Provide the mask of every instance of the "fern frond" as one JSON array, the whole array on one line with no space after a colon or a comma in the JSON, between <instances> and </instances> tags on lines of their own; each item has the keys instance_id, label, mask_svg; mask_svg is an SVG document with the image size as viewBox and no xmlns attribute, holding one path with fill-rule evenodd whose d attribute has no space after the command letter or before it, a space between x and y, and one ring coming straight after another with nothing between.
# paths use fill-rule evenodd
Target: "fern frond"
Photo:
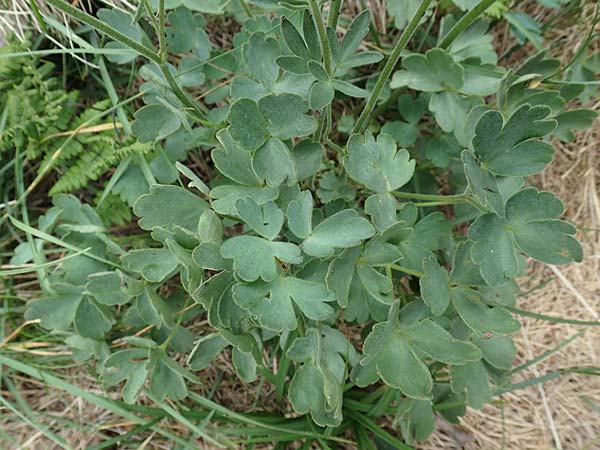
<instances>
[{"instance_id":1,"label":"fern frond","mask_svg":"<svg viewBox=\"0 0 600 450\"><path fill-rule=\"evenodd\" d=\"M52 195L59 193L69 192L84 187L91 181L96 180L108 169L116 165L123 159L132 155L144 155L152 149L151 145L138 143L138 142L122 147L106 145L105 139L98 139L95 145L90 146L72 166L62 175L49 192Z\"/></svg>"}]
</instances>

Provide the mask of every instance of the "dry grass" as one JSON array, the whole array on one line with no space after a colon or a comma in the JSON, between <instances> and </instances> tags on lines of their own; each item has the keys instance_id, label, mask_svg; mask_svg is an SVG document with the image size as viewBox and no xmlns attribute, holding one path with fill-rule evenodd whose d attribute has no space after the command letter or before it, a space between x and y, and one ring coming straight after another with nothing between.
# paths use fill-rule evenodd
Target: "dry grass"
<instances>
[{"instance_id":1,"label":"dry grass","mask_svg":"<svg viewBox=\"0 0 600 450\"><path fill-rule=\"evenodd\" d=\"M600 416L583 401L584 396L600 405L600 377L570 374L542 384L503 396L504 422L501 407L497 405L488 405L480 411L470 410L461 423L459 430L441 427L427 443L419 448L425 450L442 449L499 450L504 436L506 450L537 449L591 450L600 448ZM565 216L580 229L578 236L585 250L585 260L580 264L558 267L549 267L539 264L533 264L531 276L552 281L519 302L518 307L534 312L553 316L587 321L599 319L600 307L600 121L596 121L595 126L578 136L575 142L568 144L554 142L557 152L554 162L533 184L553 192L563 199L566 206ZM550 358L521 372L513 382L537 377L562 368L598 366L600 359L600 328L590 326L584 334ZM514 338L519 351L514 365L519 365L552 348L580 331L582 327L552 323L522 317L522 329ZM552 50L555 56L567 62L575 54L589 30L594 4L590 3L581 15L581 20L572 26L552 29L551 41L561 43ZM512 44L507 33L500 30L498 36L498 47L507 48ZM539 8L532 13L543 21L543 11ZM600 112L600 102L588 106Z\"/></svg>"}]
</instances>

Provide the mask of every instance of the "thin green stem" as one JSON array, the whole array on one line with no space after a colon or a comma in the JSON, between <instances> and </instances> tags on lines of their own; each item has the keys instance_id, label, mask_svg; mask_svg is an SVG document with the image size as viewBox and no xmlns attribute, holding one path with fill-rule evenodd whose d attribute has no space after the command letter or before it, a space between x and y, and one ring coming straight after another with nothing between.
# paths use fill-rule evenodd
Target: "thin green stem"
<instances>
[{"instance_id":1,"label":"thin green stem","mask_svg":"<svg viewBox=\"0 0 600 450\"><path fill-rule=\"evenodd\" d=\"M320 8L316 0L309 0L309 4L312 16L316 26L319 38L321 45L323 56L323 60L326 72L330 75L331 73L331 50L329 45L329 41L327 35Z\"/></svg>"},{"instance_id":2,"label":"thin green stem","mask_svg":"<svg viewBox=\"0 0 600 450\"><path fill-rule=\"evenodd\" d=\"M410 275L418 277L422 277L425 276L425 273L408 268L409 267L401 266L396 264L392 264L388 267L396 271L400 271Z\"/></svg>"},{"instance_id":3,"label":"thin green stem","mask_svg":"<svg viewBox=\"0 0 600 450\"><path fill-rule=\"evenodd\" d=\"M165 78L170 87L173 92L182 103L186 106L193 109L198 116L203 120L207 118L204 112L197 103L193 101L185 91L183 91L171 73L167 65L158 64L159 69Z\"/></svg>"},{"instance_id":4,"label":"thin green stem","mask_svg":"<svg viewBox=\"0 0 600 450\"><path fill-rule=\"evenodd\" d=\"M580 45L578 50L571 60L563 67L558 69L550 75L545 78L548 79L552 78L564 72L569 69L572 65L576 63L581 56L587 50L592 39L593 38L595 29L598 22L598 16L600 8L600 1L597 1L594 15L590 29L586 38L582 44Z\"/></svg>"},{"instance_id":5,"label":"thin green stem","mask_svg":"<svg viewBox=\"0 0 600 450\"><path fill-rule=\"evenodd\" d=\"M331 0L329 10L327 21L327 26L335 31L337 27L338 21L342 6L344 0Z\"/></svg>"},{"instance_id":6,"label":"thin green stem","mask_svg":"<svg viewBox=\"0 0 600 450\"><path fill-rule=\"evenodd\" d=\"M467 28L482 14L493 4L498 0L481 0L474 8L469 11L452 27L439 44L439 47L445 49Z\"/></svg>"},{"instance_id":7,"label":"thin green stem","mask_svg":"<svg viewBox=\"0 0 600 450\"><path fill-rule=\"evenodd\" d=\"M173 338L174 338L183 320L184 315L188 308L190 301L189 296L184 305L184 307L179 313L175 324L171 332L165 340L159 347L161 350L166 351Z\"/></svg>"},{"instance_id":8,"label":"thin green stem","mask_svg":"<svg viewBox=\"0 0 600 450\"><path fill-rule=\"evenodd\" d=\"M155 63L159 68L173 92L184 105L193 109L202 119L206 118L204 111L186 94L178 84L168 69L166 61L166 49L164 57L156 53L155 50L137 42L110 26L83 11L76 8L67 3L62 0L47 0L48 3L64 13L72 17L109 36L110 38L123 44ZM161 34L164 41L164 0L163 1L163 10L159 22L159 41ZM162 27L160 24L162 19Z\"/></svg>"},{"instance_id":9,"label":"thin green stem","mask_svg":"<svg viewBox=\"0 0 600 450\"><path fill-rule=\"evenodd\" d=\"M157 64L161 63L159 55L152 49L144 45L139 43L98 19L62 0L45 0L48 4L56 8L62 12L95 29L105 34L114 40L123 44Z\"/></svg>"},{"instance_id":10,"label":"thin green stem","mask_svg":"<svg viewBox=\"0 0 600 450\"><path fill-rule=\"evenodd\" d=\"M158 55L160 59L160 64L162 65L166 64L167 58L167 52L165 38L165 7L164 0L159 0L159 10L158 14L159 16L159 20L157 32L159 41L159 51Z\"/></svg>"},{"instance_id":11,"label":"thin green stem","mask_svg":"<svg viewBox=\"0 0 600 450\"><path fill-rule=\"evenodd\" d=\"M412 37L420 23L421 19L427 10L432 0L422 0L421 4L400 36L387 60L371 94L353 129L353 133L363 133L369 125L371 119L371 115L374 109L384 87L399 59L402 52Z\"/></svg>"},{"instance_id":12,"label":"thin green stem","mask_svg":"<svg viewBox=\"0 0 600 450\"><path fill-rule=\"evenodd\" d=\"M239 3L244 10L244 11L248 16L249 17L253 17L252 11L250 9L248 5L245 0L238 0Z\"/></svg>"},{"instance_id":13,"label":"thin green stem","mask_svg":"<svg viewBox=\"0 0 600 450\"><path fill-rule=\"evenodd\" d=\"M406 192L397 191L393 191L392 194L398 197L403 198L419 200L428 201L436 201L458 203L466 202L468 197L466 194L450 195L440 195L426 194Z\"/></svg>"}]
</instances>

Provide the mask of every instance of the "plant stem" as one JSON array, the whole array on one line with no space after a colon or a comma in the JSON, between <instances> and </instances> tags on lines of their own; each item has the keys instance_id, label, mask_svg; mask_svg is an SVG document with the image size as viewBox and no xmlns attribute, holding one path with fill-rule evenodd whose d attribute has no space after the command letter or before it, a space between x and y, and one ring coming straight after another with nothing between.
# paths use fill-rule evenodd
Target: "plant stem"
<instances>
[{"instance_id":1,"label":"plant stem","mask_svg":"<svg viewBox=\"0 0 600 450\"><path fill-rule=\"evenodd\" d=\"M248 17L253 17L253 15L250 9L245 0L238 0L239 3L244 10Z\"/></svg>"},{"instance_id":2,"label":"plant stem","mask_svg":"<svg viewBox=\"0 0 600 450\"><path fill-rule=\"evenodd\" d=\"M331 50L329 45L329 41L327 35L320 8L315 0L309 0L309 4L312 16L316 26L320 41L323 55L323 60L326 72L330 75L331 73Z\"/></svg>"},{"instance_id":3,"label":"plant stem","mask_svg":"<svg viewBox=\"0 0 600 450\"><path fill-rule=\"evenodd\" d=\"M439 44L439 47L445 49L467 28L497 0L481 0L474 8L469 11L452 27Z\"/></svg>"},{"instance_id":4,"label":"plant stem","mask_svg":"<svg viewBox=\"0 0 600 450\"><path fill-rule=\"evenodd\" d=\"M164 0L159 0L159 22L157 31L159 42L159 50L158 54L160 61L161 66L167 63L167 52L165 40L165 7Z\"/></svg>"},{"instance_id":5,"label":"plant stem","mask_svg":"<svg viewBox=\"0 0 600 450\"><path fill-rule=\"evenodd\" d=\"M394 270L403 272L410 275L418 277L422 277L426 274L425 273L418 271L416 271L406 267L394 264L391 264L389 267Z\"/></svg>"},{"instance_id":6,"label":"plant stem","mask_svg":"<svg viewBox=\"0 0 600 450\"><path fill-rule=\"evenodd\" d=\"M123 44L157 64L161 63L159 56L154 50L145 45L141 44L89 14L77 8L62 0L45 0L48 4L56 8L62 12L80 21L105 34L114 40Z\"/></svg>"},{"instance_id":7,"label":"plant stem","mask_svg":"<svg viewBox=\"0 0 600 450\"><path fill-rule=\"evenodd\" d=\"M331 0L329 10L328 17L327 26L335 31L337 27L338 21L342 6L343 0Z\"/></svg>"},{"instance_id":8,"label":"plant stem","mask_svg":"<svg viewBox=\"0 0 600 450\"><path fill-rule=\"evenodd\" d=\"M452 195L437 195L429 194L413 193L397 191L393 191L392 194L398 197L418 200L431 201L440 201L452 203L461 203L467 201L468 196L464 194Z\"/></svg>"},{"instance_id":9,"label":"plant stem","mask_svg":"<svg viewBox=\"0 0 600 450\"><path fill-rule=\"evenodd\" d=\"M190 97L182 90L168 69L166 61L166 49L164 57L156 53L155 50L137 42L115 29L85 12L74 7L62 0L47 0L47 3L55 7L64 13L74 18L107 35L112 39L125 45L156 64L159 68L173 92L182 103L188 107L192 108L201 118L205 119L206 115L199 105L192 101ZM164 0L162 0L163 5L162 20L162 31L159 35L159 40L162 34L164 40ZM159 31L161 28L159 21Z\"/></svg>"},{"instance_id":10,"label":"plant stem","mask_svg":"<svg viewBox=\"0 0 600 450\"><path fill-rule=\"evenodd\" d=\"M197 103L196 103L189 97L187 93L182 90L168 68L166 64L161 66L159 63L159 68L173 92L182 103L188 107L192 108L203 120L207 117L204 112Z\"/></svg>"},{"instance_id":11,"label":"plant stem","mask_svg":"<svg viewBox=\"0 0 600 450\"><path fill-rule=\"evenodd\" d=\"M422 0L421 4L400 36L387 60L371 94L366 104L353 129L353 133L363 133L367 128L371 118L371 114L373 111L386 82L390 76L399 59L402 52L415 32L423 16L427 10L432 0Z\"/></svg>"}]
</instances>

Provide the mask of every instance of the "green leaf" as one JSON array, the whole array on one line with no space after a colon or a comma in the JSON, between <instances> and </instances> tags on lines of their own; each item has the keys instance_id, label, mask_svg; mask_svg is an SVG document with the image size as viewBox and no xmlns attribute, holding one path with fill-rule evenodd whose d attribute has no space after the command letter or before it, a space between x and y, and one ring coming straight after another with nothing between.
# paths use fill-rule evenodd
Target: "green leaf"
<instances>
[{"instance_id":1,"label":"green leaf","mask_svg":"<svg viewBox=\"0 0 600 450\"><path fill-rule=\"evenodd\" d=\"M480 337L489 337L498 334L510 334L520 330L520 324L517 320L513 318L509 311L501 307L487 307L478 292L464 287L458 287L451 290L452 303L458 314L465 323L470 328Z\"/></svg>"},{"instance_id":2,"label":"green leaf","mask_svg":"<svg viewBox=\"0 0 600 450\"><path fill-rule=\"evenodd\" d=\"M204 30L205 26L205 19L199 14L190 14L190 11L184 8L178 8L168 14L167 18L170 26L166 28L166 40L169 50L174 53L187 53L191 51L201 60L205 60L209 58L212 45L208 36Z\"/></svg>"},{"instance_id":3,"label":"green leaf","mask_svg":"<svg viewBox=\"0 0 600 450\"><path fill-rule=\"evenodd\" d=\"M552 194L547 192L540 192L531 187L515 194L506 202L506 218L501 218L492 213L482 215L470 226L469 237L474 243L471 254L474 262L480 266L481 275L489 285L501 285L506 279L515 277L519 269L517 262L517 250L521 251L535 259L548 264L563 264L575 261L580 262L583 258L583 251L576 239L572 237L576 230L572 225L557 219L565 211L562 202Z\"/></svg>"},{"instance_id":4,"label":"green leaf","mask_svg":"<svg viewBox=\"0 0 600 450\"><path fill-rule=\"evenodd\" d=\"M483 361L475 361L462 366L453 366L451 370L451 387L453 392L458 393L466 391L467 401L470 406L476 409L480 409L493 398L492 392L488 380L488 373Z\"/></svg>"},{"instance_id":5,"label":"green leaf","mask_svg":"<svg viewBox=\"0 0 600 450\"><path fill-rule=\"evenodd\" d=\"M310 191L303 191L298 194L297 198L289 203L287 208L288 224L290 231L300 239L306 239L311 235L312 228L313 199Z\"/></svg>"},{"instance_id":6,"label":"green leaf","mask_svg":"<svg viewBox=\"0 0 600 450\"><path fill-rule=\"evenodd\" d=\"M330 83L335 90L340 92L348 96L358 98L366 98L371 94L365 89L360 88L348 82L337 79L333 79Z\"/></svg>"},{"instance_id":7,"label":"green leaf","mask_svg":"<svg viewBox=\"0 0 600 450\"><path fill-rule=\"evenodd\" d=\"M183 374L184 370L177 363L170 359L161 351L156 350L151 352L151 358L148 364L152 377L150 385L150 390L157 401L162 402L166 398L175 401L184 399L188 395L188 391L186 385Z\"/></svg>"},{"instance_id":8,"label":"green leaf","mask_svg":"<svg viewBox=\"0 0 600 450\"><path fill-rule=\"evenodd\" d=\"M479 347L482 352L485 361L492 366L500 370L510 370L512 367L512 363L515 358L517 353L517 349L512 338L508 336L496 335L491 337L475 338L473 339L473 343Z\"/></svg>"},{"instance_id":9,"label":"green leaf","mask_svg":"<svg viewBox=\"0 0 600 450\"><path fill-rule=\"evenodd\" d=\"M467 150L462 151L462 160L466 178L468 182L469 188L477 200L485 207L489 207L500 216L504 216L504 200L501 194L495 177L488 171L481 168L472 154Z\"/></svg>"},{"instance_id":10,"label":"green leaf","mask_svg":"<svg viewBox=\"0 0 600 450\"><path fill-rule=\"evenodd\" d=\"M480 159L482 167L497 175L508 176L528 176L542 171L551 160L554 153L552 145L536 138L542 137L552 132L556 127L556 121L548 117L552 111L546 106L537 106L523 105L504 122L501 113L497 111L489 111L483 114L477 124L472 144L476 157Z\"/></svg>"},{"instance_id":11,"label":"green leaf","mask_svg":"<svg viewBox=\"0 0 600 450\"><path fill-rule=\"evenodd\" d=\"M569 142L573 141L575 137L572 131L573 130L579 131L589 129L593 124L598 115L597 111L586 109L575 109L577 110L566 111L559 114L554 118L557 122L557 127L554 133L559 139Z\"/></svg>"},{"instance_id":12,"label":"green leaf","mask_svg":"<svg viewBox=\"0 0 600 450\"><path fill-rule=\"evenodd\" d=\"M78 335L97 340L103 340L105 335L112 327L116 322L111 311L107 306L100 304L85 295L78 305L73 320L73 326Z\"/></svg>"},{"instance_id":13,"label":"green leaf","mask_svg":"<svg viewBox=\"0 0 600 450\"><path fill-rule=\"evenodd\" d=\"M242 352L235 346L232 351L232 361L236 372L241 379L247 382L254 382L257 378L257 365L256 361L251 353Z\"/></svg>"},{"instance_id":14,"label":"green leaf","mask_svg":"<svg viewBox=\"0 0 600 450\"><path fill-rule=\"evenodd\" d=\"M145 230L152 230L156 227L171 229L176 226L192 231L196 231L199 218L208 205L204 200L185 189L176 186L166 185L153 185L150 189L150 193L141 196L135 203L133 209L134 213L140 218L138 222L139 226Z\"/></svg>"},{"instance_id":15,"label":"green leaf","mask_svg":"<svg viewBox=\"0 0 600 450\"><path fill-rule=\"evenodd\" d=\"M335 90L329 82L318 81L313 84L310 90L309 97L309 104L311 109L321 109L330 104L331 104L335 94Z\"/></svg>"},{"instance_id":16,"label":"green leaf","mask_svg":"<svg viewBox=\"0 0 600 450\"><path fill-rule=\"evenodd\" d=\"M455 92L447 91L432 94L429 104L429 109L434 113L436 121L444 132L451 133L449 132L459 133L461 129L465 127L470 110L483 103L481 98L476 96L471 96L465 97Z\"/></svg>"},{"instance_id":17,"label":"green leaf","mask_svg":"<svg viewBox=\"0 0 600 450\"><path fill-rule=\"evenodd\" d=\"M279 139L275 138L271 138L260 148L256 152L254 156L253 163L256 173L260 178L264 180L268 186L275 187L279 186L285 182L289 185L297 181L296 167L294 159L289 149L285 143Z\"/></svg>"},{"instance_id":18,"label":"green leaf","mask_svg":"<svg viewBox=\"0 0 600 450\"><path fill-rule=\"evenodd\" d=\"M214 164L220 173L237 183L250 186L259 186L261 181L254 169L251 153L245 150L235 142L231 135L229 130L221 130L216 134L217 139L221 145L217 147L213 150L211 155Z\"/></svg>"},{"instance_id":19,"label":"green leaf","mask_svg":"<svg viewBox=\"0 0 600 450\"><path fill-rule=\"evenodd\" d=\"M231 105L227 118L231 126L228 128L229 134L234 141L238 143L241 148L245 150L252 151L258 149L265 143L269 136L267 129L268 123L259 110L258 104L253 100L246 98L242 98Z\"/></svg>"},{"instance_id":20,"label":"green leaf","mask_svg":"<svg viewBox=\"0 0 600 450\"><path fill-rule=\"evenodd\" d=\"M348 201L353 201L356 195L356 190L348 184L347 179L344 175L338 176L333 171L329 171L322 174L317 191L317 194L320 200L325 204L330 203L336 200L341 199Z\"/></svg>"},{"instance_id":21,"label":"green leaf","mask_svg":"<svg viewBox=\"0 0 600 450\"><path fill-rule=\"evenodd\" d=\"M289 398L295 411L302 414L310 413L312 418L318 425L336 427L341 423L341 412L328 412L328 406L326 403L325 390L333 385L335 382L326 378L326 375L321 368L316 366L312 362L308 362L297 368L289 388Z\"/></svg>"},{"instance_id":22,"label":"green leaf","mask_svg":"<svg viewBox=\"0 0 600 450\"><path fill-rule=\"evenodd\" d=\"M242 48L242 53L244 62L251 76L269 90L272 89L279 74L279 69L275 62L276 58L280 55L280 51L279 46L276 40L268 37L263 32L258 32L251 35L249 40Z\"/></svg>"},{"instance_id":23,"label":"green leaf","mask_svg":"<svg viewBox=\"0 0 600 450\"><path fill-rule=\"evenodd\" d=\"M450 303L451 293L448 274L439 264L434 258L424 259L423 268L424 275L419 280L422 297L424 301L431 309L434 315L440 315L444 313Z\"/></svg>"},{"instance_id":24,"label":"green leaf","mask_svg":"<svg viewBox=\"0 0 600 450\"><path fill-rule=\"evenodd\" d=\"M114 271L110 272L102 272L93 274L88 277L88 281L85 287L87 292L95 298L95 300L102 304L110 306L115 305L122 305L126 303L130 300L130 296L126 292L125 281L122 274L118 271Z\"/></svg>"},{"instance_id":25,"label":"green leaf","mask_svg":"<svg viewBox=\"0 0 600 450\"><path fill-rule=\"evenodd\" d=\"M406 184L411 179L414 172L415 161L410 159L409 153L403 149L397 150L394 140L386 134L380 134L376 142L371 132L367 132L364 137L357 134L352 135L348 143L348 155L344 161L345 170L351 178L365 185L368 189L381 194L395 190Z\"/></svg>"},{"instance_id":26,"label":"green leaf","mask_svg":"<svg viewBox=\"0 0 600 450\"><path fill-rule=\"evenodd\" d=\"M397 203L396 199L390 194L376 194L368 197L365 203L365 211L371 218L371 220L378 232L382 232L392 226L397 222L397 214L396 216Z\"/></svg>"},{"instance_id":27,"label":"green leaf","mask_svg":"<svg viewBox=\"0 0 600 450\"><path fill-rule=\"evenodd\" d=\"M317 127L317 122L312 116L305 114L309 109L308 103L300 96L293 94L282 94L278 95L269 95L259 100L259 106L260 110L268 122L268 129L270 134L275 137L285 140L295 137L301 137L306 136L314 132Z\"/></svg>"},{"instance_id":28,"label":"green leaf","mask_svg":"<svg viewBox=\"0 0 600 450\"><path fill-rule=\"evenodd\" d=\"M519 268L516 251L512 240L510 234L506 228L507 225L506 220L501 218L495 214L491 213L479 217L471 226L469 230L469 239L474 242L471 252L472 258L474 263L480 266L481 275L486 282L491 285L500 285L510 278L514 278L518 273Z\"/></svg>"},{"instance_id":29,"label":"green leaf","mask_svg":"<svg viewBox=\"0 0 600 450\"><path fill-rule=\"evenodd\" d=\"M305 60L310 59L311 57L308 48L304 39L298 30L287 18L283 17L281 20L281 34L288 48L297 56Z\"/></svg>"},{"instance_id":30,"label":"green leaf","mask_svg":"<svg viewBox=\"0 0 600 450\"><path fill-rule=\"evenodd\" d=\"M301 414L309 413L314 421L321 426L339 426L342 420L342 401L343 397L342 384L344 373L344 362L341 356L348 353L348 349L336 345L339 341L336 336L328 332L321 334L316 328L309 328L305 337L296 338L288 350L287 354L290 359L302 363L296 370L289 386L289 399L295 411ZM342 336L341 344L347 344Z\"/></svg>"},{"instance_id":31,"label":"green leaf","mask_svg":"<svg viewBox=\"0 0 600 450\"><path fill-rule=\"evenodd\" d=\"M410 346L409 339L400 333L399 325L397 316L398 310L397 306L393 306L390 311L390 316L388 321L376 324L365 340L363 350L364 356L360 363L355 374L355 381L358 386L366 386L376 381L379 377L389 386L400 391L408 397L426 399L430 398L433 384L431 376L427 367Z\"/></svg>"},{"instance_id":32,"label":"green leaf","mask_svg":"<svg viewBox=\"0 0 600 450\"><path fill-rule=\"evenodd\" d=\"M366 9L356 16L350 24L347 31L342 40L338 51L336 57L338 64L342 64L351 57L353 53L357 50L363 39L368 32L371 19L370 11Z\"/></svg>"},{"instance_id":33,"label":"green leaf","mask_svg":"<svg viewBox=\"0 0 600 450\"><path fill-rule=\"evenodd\" d=\"M239 216L249 227L261 236L269 240L273 240L278 236L284 221L284 216L282 211L277 207L275 203L270 201L260 207L253 198L247 197L247 198L238 200L235 205Z\"/></svg>"},{"instance_id":34,"label":"green leaf","mask_svg":"<svg viewBox=\"0 0 600 450\"><path fill-rule=\"evenodd\" d=\"M65 284L53 285L53 294L47 297L32 301L28 304L25 316L25 320L41 320L40 324L43 328L53 330L67 330L73 321L78 307L83 297L82 290L78 287Z\"/></svg>"},{"instance_id":35,"label":"green leaf","mask_svg":"<svg viewBox=\"0 0 600 450\"><path fill-rule=\"evenodd\" d=\"M233 259L233 267L236 275L243 280L249 282L254 281L260 278L267 282L275 280L278 272L277 259L283 263L296 264L302 263L302 259L300 250L296 245L286 242L271 242L261 238L253 236L236 236L226 241L221 248L221 253L224 258Z\"/></svg>"},{"instance_id":36,"label":"green leaf","mask_svg":"<svg viewBox=\"0 0 600 450\"><path fill-rule=\"evenodd\" d=\"M302 245L303 251L310 256L321 257L331 256L336 248L345 248L357 246L364 240L372 236L375 231L372 225L365 218L359 217L357 211L348 209L339 212L325 219L315 227L309 237L305 239Z\"/></svg>"},{"instance_id":37,"label":"green leaf","mask_svg":"<svg viewBox=\"0 0 600 450\"><path fill-rule=\"evenodd\" d=\"M400 30L404 29L417 10L421 2L418 0L389 0L385 3L390 16L395 17L394 23L395 27Z\"/></svg>"},{"instance_id":38,"label":"green leaf","mask_svg":"<svg viewBox=\"0 0 600 450\"><path fill-rule=\"evenodd\" d=\"M232 185L221 185L212 189L210 193L211 198L213 198L212 207L218 214L233 216L237 216L237 209L234 207L237 200L249 197L253 198L257 204L261 205L269 201L277 199L279 192L277 188L265 187L259 187Z\"/></svg>"},{"instance_id":39,"label":"green leaf","mask_svg":"<svg viewBox=\"0 0 600 450\"><path fill-rule=\"evenodd\" d=\"M356 385L363 386L371 384L379 377L388 385L403 392L408 397L419 399L430 399L433 383L428 369L419 356L421 351L435 360L451 364L465 364L471 361L478 361L481 357L481 352L472 344L455 339L441 327L428 319L420 321L410 326L400 325L398 316L399 302L395 302L390 310L388 320L375 325L365 341L363 349L364 356L355 374Z\"/></svg>"},{"instance_id":40,"label":"green leaf","mask_svg":"<svg viewBox=\"0 0 600 450\"><path fill-rule=\"evenodd\" d=\"M439 48L429 49L425 54L411 54L403 58L402 63L403 70L398 71L394 74L390 84L391 89L396 89L407 85L411 89L428 92L439 92L447 89L458 90L463 87L464 79L464 71L461 65L455 62L452 57L443 50Z\"/></svg>"},{"instance_id":41,"label":"green leaf","mask_svg":"<svg viewBox=\"0 0 600 450\"><path fill-rule=\"evenodd\" d=\"M102 379L107 386L114 386L124 381L126 381L122 391L123 399L126 403L134 404L144 385L149 374L146 368L146 360L148 356L148 349L131 348L131 349L121 350L114 353L104 362L104 371L102 374Z\"/></svg>"},{"instance_id":42,"label":"green leaf","mask_svg":"<svg viewBox=\"0 0 600 450\"><path fill-rule=\"evenodd\" d=\"M385 123L381 130L381 134L382 133L388 134L393 137L396 142L402 147L409 147L414 145L417 139L418 135L418 129L412 124L407 123L398 121L392 121Z\"/></svg>"},{"instance_id":43,"label":"green leaf","mask_svg":"<svg viewBox=\"0 0 600 450\"><path fill-rule=\"evenodd\" d=\"M231 265L222 256L220 252L220 244L216 244L211 242L203 242L192 251L192 258L195 264L201 268L218 271L223 270L231 270Z\"/></svg>"},{"instance_id":44,"label":"green leaf","mask_svg":"<svg viewBox=\"0 0 600 450\"><path fill-rule=\"evenodd\" d=\"M188 358L188 364L192 370L198 371L207 368L211 363L229 344L219 333L213 333L202 337L198 340Z\"/></svg>"},{"instance_id":45,"label":"green leaf","mask_svg":"<svg viewBox=\"0 0 600 450\"><path fill-rule=\"evenodd\" d=\"M330 262L326 279L328 289L336 294L337 300L340 307L345 308L349 305L349 300L353 275L354 277L355 267L361 252L360 248L357 247L346 250Z\"/></svg>"},{"instance_id":46,"label":"green leaf","mask_svg":"<svg viewBox=\"0 0 600 450\"><path fill-rule=\"evenodd\" d=\"M453 41L448 50L451 55L459 62L475 58L479 59L482 64L491 64L496 65L498 59L494 49L493 40L493 35L487 32L490 23L484 19L480 19L474 22Z\"/></svg>"},{"instance_id":47,"label":"green leaf","mask_svg":"<svg viewBox=\"0 0 600 450\"><path fill-rule=\"evenodd\" d=\"M233 296L238 305L256 317L261 327L278 332L297 329L297 320L294 308L294 304L307 318L319 321L328 319L333 312L333 308L326 303L335 301L335 295L327 290L324 284L291 277L280 277L273 281L268 283L260 281L250 284L239 283L233 286Z\"/></svg>"},{"instance_id":48,"label":"green leaf","mask_svg":"<svg viewBox=\"0 0 600 450\"><path fill-rule=\"evenodd\" d=\"M223 225L221 220L211 209L207 209L202 212L199 218L197 229L198 236L201 242L212 243L219 245L223 242Z\"/></svg>"},{"instance_id":49,"label":"green leaf","mask_svg":"<svg viewBox=\"0 0 600 450\"><path fill-rule=\"evenodd\" d=\"M146 280L153 283L157 283L163 281L173 274L178 265L178 260L167 248L161 249L151 249L131 250L120 258L125 269L141 274L140 275Z\"/></svg>"},{"instance_id":50,"label":"green leaf","mask_svg":"<svg viewBox=\"0 0 600 450\"><path fill-rule=\"evenodd\" d=\"M134 114L135 119L131 126L132 132L138 139L140 143L152 142L163 139L177 131L180 127L182 123L180 117L172 112L169 108L159 103L155 103L143 107Z\"/></svg>"},{"instance_id":51,"label":"green leaf","mask_svg":"<svg viewBox=\"0 0 600 450\"><path fill-rule=\"evenodd\" d=\"M296 144L293 149L292 153L295 163L298 181L301 181L315 175L319 169L323 158L324 152L323 148L320 144L309 139L304 139Z\"/></svg>"},{"instance_id":52,"label":"green leaf","mask_svg":"<svg viewBox=\"0 0 600 450\"><path fill-rule=\"evenodd\" d=\"M407 333L410 337L411 342L414 347L428 356L433 359L447 364L460 365L481 359L482 353L477 347L470 343L453 338L449 333L436 323L427 318L407 327Z\"/></svg>"}]
</instances>

